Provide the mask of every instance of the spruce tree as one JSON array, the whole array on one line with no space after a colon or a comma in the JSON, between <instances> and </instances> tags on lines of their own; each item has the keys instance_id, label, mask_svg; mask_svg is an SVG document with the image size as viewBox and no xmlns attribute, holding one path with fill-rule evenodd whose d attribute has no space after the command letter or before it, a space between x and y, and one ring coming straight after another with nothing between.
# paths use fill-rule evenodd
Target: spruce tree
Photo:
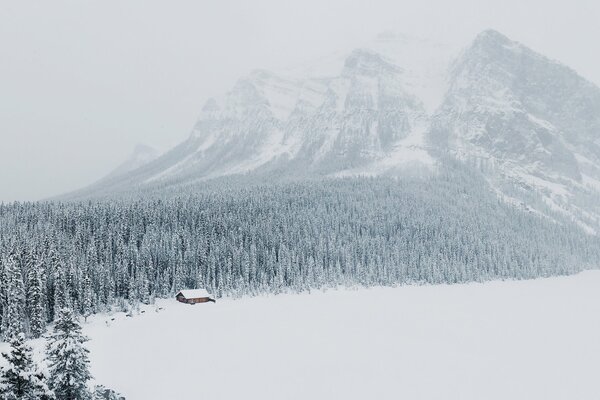
<instances>
[{"instance_id":1,"label":"spruce tree","mask_svg":"<svg viewBox=\"0 0 600 400\"><path fill-rule=\"evenodd\" d=\"M125 400L125 397L124 397L118 393L111 389L105 387L105 386L101 385L97 385L94 389L94 395L93 400Z\"/></svg>"},{"instance_id":2,"label":"spruce tree","mask_svg":"<svg viewBox=\"0 0 600 400\"><path fill-rule=\"evenodd\" d=\"M47 347L47 357L49 364L49 387L54 393L57 400L88 400L91 396L86 383L92 378L89 369L88 351L83 345L88 339L82 333L81 327L70 309L64 308L59 311L58 319L49 340Z\"/></svg>"},{"instance_id":3,"label":"spruce tree","mask_svg":"<svg viewBox=\"0 0 600 400\"><path fill-rule=\"evenodd\" d=\"M7 331L4 336L9 339L18 334L24 331L23 321L25 316L23 310L25 302L25 295L21 271L12 253L8 258L5 264L7 279L7 310L6 314L7 324Z\"/></svg>"},{"instance_id":4,"label":"spruce tree","mask_svg":"<svg viewBox=\"0 0 600 400\"><path fill-rule=\"evenodd\" d=\"M54 297L53 301L54 307L53 313L55 321L58 317L60 310L67 307L67 286L65 274L65 268L62 262L58 261L55 266L54 287Z\"/></svg>"},{"instance_id":5,"label":"spruce tree","mask_svg":"<svg viewBox=\"0 0 600 400\"><path fill-rule=\"evenodd\" d=\"M26 344L24 335L21 333L13 336L10 342L10 352L1 354L6 359L6 364L0 372L0 395L3 400L48 400L54 398L47 386L43 374L37 370L36 366L32 358L32 349Z\"/></svg>"},{"instance_id":6,"label":"spruce tree","mask_svg":"<svg viewBox=\"0 0 600 400\"><path fill-rule=\"evenodd\" d=\"M43 285L41 277L41 271L42 265L39 263L35 263L31 268L28 274L28 281L27 306L29 310L30 326L30 332L32 337L37 338L43 334L45 328L44 301Z\"/></svg>"},{"instance_id":7,"label":"spruce tree","mask_svg":"<svg viewBox=\"0 0 600 400\"><path fill-rule=\"evenodd\" d=\"M93 313L93 302L92 283L90 278L87 274L84 279L83 284L82 314L86 321L89 316Z\"/></svg>"},{"instance_id":8,"label":"spruce tree","mask_svg":"<svg viewBox=\"0 0 600 400\"><path fill-rule=\"evenodd\" d=\"M6 261L4 257L0 256L0 338L5 337L8 331L8 321L7 317L8 303L8 280L5 267L5 263Z\"/></svg>"}]
</instances>

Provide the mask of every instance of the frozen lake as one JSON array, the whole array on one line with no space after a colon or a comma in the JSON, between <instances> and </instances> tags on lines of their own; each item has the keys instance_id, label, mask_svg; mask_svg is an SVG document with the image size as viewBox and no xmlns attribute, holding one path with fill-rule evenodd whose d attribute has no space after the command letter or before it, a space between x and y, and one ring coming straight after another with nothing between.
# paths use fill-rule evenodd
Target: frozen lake
<instances>
[{"instance_id":1,"label":"frozen lake","mask_svg":"<svg viewBox=\"0 0 600 400\"><path fill-rule=\"evenodd\" d=\"M151 307L145 313L130 319L119 313L107 327L105 315L96 317L84 328L89 336L93 374L98 381L123 393L130 400L207 399L401 399L597 399L600 392L600 271L589 271L575 276L525 281L494 282L478 284L339 290L236 300L220 300L215 304L185 305L169 300L159 300L160 312Z\"/></svg>"}]
</instances>

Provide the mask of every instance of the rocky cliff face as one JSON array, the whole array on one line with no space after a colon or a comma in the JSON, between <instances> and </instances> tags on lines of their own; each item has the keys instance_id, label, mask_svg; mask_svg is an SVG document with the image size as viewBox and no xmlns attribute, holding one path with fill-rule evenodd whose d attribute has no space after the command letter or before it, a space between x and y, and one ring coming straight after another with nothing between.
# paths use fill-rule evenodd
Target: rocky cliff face
<instances>
[{"instance_id":1,"label":"rocky cliff face","mask_svg":"<svg viewBox=\"0 0 600 400\"><path fill-rule=\"evenodd\" d=\"M167 174L150 177L155 180L182 173L193 167L195 176L211 177L245 172L270 167L286 168L285 163L293 161L294 166L302 165L303 170L319 174L327 174L365 166L390 154L398 142L408 137L417 125L426 123L427 115L421 101L403 86L404 72L401 68L387 61L380 55L368 50L356 50L346 58L338 76L330 77L289 78L265 71L256 71L236 84L230 93L219 99L212 99L207 102L188 142L196 150L190 158L181 161Z\"/></svg>"}]
</instances>

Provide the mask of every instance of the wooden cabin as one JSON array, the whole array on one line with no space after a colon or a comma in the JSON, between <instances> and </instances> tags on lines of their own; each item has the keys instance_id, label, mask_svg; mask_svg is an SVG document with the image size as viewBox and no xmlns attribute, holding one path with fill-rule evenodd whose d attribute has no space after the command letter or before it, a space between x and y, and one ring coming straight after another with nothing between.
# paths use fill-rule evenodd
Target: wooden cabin
<instances>
[{"instance_id":1,"label":"wooden cabin","mask_svg":"<svg viewBox=\"0 0 600 400\"><path fill-rule=\"evenodd\" d=\"M188 290L182 290L176 295L176 299L180 302L188 304L204 303L209 302L217 302L209 296L210 295L206 289L190 289Z\"/></svg>"}]
</instances>

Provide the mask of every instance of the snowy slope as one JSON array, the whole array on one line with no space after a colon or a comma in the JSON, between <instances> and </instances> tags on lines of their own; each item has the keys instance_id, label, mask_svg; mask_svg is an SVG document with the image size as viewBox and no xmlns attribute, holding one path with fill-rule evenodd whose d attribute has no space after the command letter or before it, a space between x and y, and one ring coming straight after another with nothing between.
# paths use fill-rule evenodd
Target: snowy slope
<instances>
[{"instance_id":1,"label":"snowy slope","mask_svg":"<svg viewBox=\"0 0 600 400\"><path fill-rule=\"evenodd\" d=\"M348 290L234 300L220 300L215 304L188 306L169 300L158 301L161 310L151 309L130 319L118 313L113 321L99 315L84 327L91 340L90 344L93 373L97 380L122 392L130 400L155 400L190 398L229 399L327 399L336 398L504 400L598 399L597 372L600 368L600 271L589 271L575 276L516 282Z\"/></svg>"},{"instance_id":2,"label":"snowy slope","mask_svg":"<svg viewBox=\"0 0 600 400\"><path fill-rule=\"evenodd\" d=\"M350 167L362 167L389 157L398 144L428 119L422 102L405 86L404 70L370 50L359 49L347 56L335 77L288 78L272 72L259 70L240 80L228 94L219 99L209 99L188 140L188 147L195 149L163 171L146 174L145 183L157 182L192 174L196 177L211 177L243 173L280 162L277 167L286 168L285 161L299 161L308 170L322 174L341 171ZM427 164L432 164L426 155L414 159L424 159ZM420 153L426 153L425 149L419 148Z\"/></svg>"},{"instance_id":3,"label":"snowy slope","mask_svg":"<svg viewBox=\"0 0 600 400\"><path fill-rule=\"evenodd\" d=\"M600 230L600 89L567 67L549 59L495 31L481 32L462 52L451 46L388 32L349 52L341 52L299 67L279 72L256 70L243 77L224 95L207 101L188 139L156 160L79 192L89 196L186 183L239 174L298 178L326 176L429 174L438 172L448 158L460 160L480 171L499 198L553 218L555 212L576 220L589 234Z\"/></svg>"},{"instance_id":4,"label":"snowy slope","mask_svg":"<svg viewBox=\"0 0 600 400\"><path fill-rule=\"evenodd\" d=\"M333 175L382 174L399 169L416 168L435 169L435 161L430 155L423 137L429 125L429 117L444 97L447 66L457 51L451 47L386 32L357 49L293 69L280 72L256 70L243 77L224 95L207 101L188 139L156 160L107 185L92 187L98 193L176 181L181 182L243 173L279 170L293 176L300 174Z\"/></svg>"},{"instance_id":5,"label":"snowy slope","mask_svg":"<svg viewBox=\"0 0 600 400\"><path fill-rule=\"evenodd\" d=\"M440 150L477 165L502 192L509 194L502 186L508 184L541 194L547 206L554 210L571 216L591 232L600 225L600 209L588 200L600 194L596 183L600 177L600 89L567 67L548 59L494 31L482 32L456 62L450 75L450 85L442 105L434 117L431 140Z\"/></svg>"}]
</instances>

